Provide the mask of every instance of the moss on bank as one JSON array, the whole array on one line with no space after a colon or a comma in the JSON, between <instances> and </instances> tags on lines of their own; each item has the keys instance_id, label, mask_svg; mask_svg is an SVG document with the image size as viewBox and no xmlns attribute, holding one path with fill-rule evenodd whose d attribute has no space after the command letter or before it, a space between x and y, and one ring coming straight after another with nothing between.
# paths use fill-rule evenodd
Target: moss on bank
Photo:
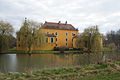
<instances>
[{"instance_id":1,"label":"moss on bank","mask_svg":"<svg viewBox=\"0 0 120 80\"><path fill-rule=\"evenodd\" d=\"M77 80L120 80L120 73L112 73L108 74L102 74L100 75L87 77L79 79Z\"/></svg>"},{"instance_id":2,"label":"moss on bank","mask_svg":"<svg viewBox=\"0 0 120 80\"><path fill-rule=\"evenodd\" d=\"M117 49L116 48L110 49L109 47L105 47L101 50L104 51L116 51Z\"/></svg>"},{"instance_id":3,"label":"moss on bank","mask_svg":"<svg viewBox=\"0 0 120 80\"><path fill-rule=\"evenodd\" d=\"M60 51L47 50L34 50L33 49L32 54L40 54L38 53L42 54L53 53L60 53ZM7 53L22 53L20 54L28 53L26 51L22 50L11 49L6 52ZM82 53L83 51L74 50L76 51L73 50L71 51L64 51L64 53Z\"/></svg>"},{"instance_id":4,"label":"moss on bank","mask_svg":"<svg viewBox=\"0 0 120 80\"><path fill-rule=\"evenodd\" d=\"M21 73L16 72L4 74L0 74L0 80L115 80L113 79L108 79L107 77L113 76L115 79L116 80L120 80L120 76L119 78L120 72L119 74L120 68L120 62L105 62L107 63L96 64L86 65L73 67L63 68L54 69L44 70L33 71L27 72L23 72L25 73L19 72ZM106 79L103 79L104 78Z\"/></svg>"},{"instance_id":5,"label":"moss on bank","mask_svg":"<svg viewBox=\"0 0 120 80\"><path fill-rule=\"evenodd\" d=\"M48 50L34 50L30 53L35 54L41 54L54 53L60 53L60 51ZM10 50L3 52L6 53L22 53L20 54L29 53L27 51L23 50L16 50L16 48L12 48L14 49L8 49ZM89 51L75 50L67 50L69 51L64 51L64 53L85 53L89 52ZM102 50L103 52L114 51L117 49L113 49L111 50L110 48L104 47ZM90 51L92 52L102 52L100 51L96 51L98 50L94 51Z\"/></svg>"}]
</instances>

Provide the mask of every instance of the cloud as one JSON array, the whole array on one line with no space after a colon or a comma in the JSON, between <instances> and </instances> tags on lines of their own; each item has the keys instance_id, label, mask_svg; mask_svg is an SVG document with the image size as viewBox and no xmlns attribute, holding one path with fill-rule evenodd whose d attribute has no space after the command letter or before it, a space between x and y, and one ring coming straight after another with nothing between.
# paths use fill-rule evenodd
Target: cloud
<instances>
[{"instance_id":1,"label":"cloud","mask_svg":"<svg viewBox=\"0 0 120 80\"><path fill-rule=\"evenodd\" d=\"M19 29L25 17L29 18L27 19L32 19L38 22L51 21L55 22L62 21L63 23L66 21L74 26L80 30L80 32L83 32L84 29L92 25L99 25L100 31L103 33L105 33L111 30L116 30L120 29L119 25L120 21L120 4L119 6L120 1L118 0L0 0L0 18L1 20L5 20L9 22L14 26L16 30L20 30Z\"/></svg>"}]
</instances>

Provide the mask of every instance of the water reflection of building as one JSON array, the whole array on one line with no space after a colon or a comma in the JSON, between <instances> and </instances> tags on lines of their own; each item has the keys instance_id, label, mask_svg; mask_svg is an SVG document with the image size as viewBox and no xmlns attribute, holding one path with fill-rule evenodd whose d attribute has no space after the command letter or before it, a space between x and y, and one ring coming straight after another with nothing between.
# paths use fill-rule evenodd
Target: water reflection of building
<instances>
[{"instance_id":1,"label":"water reflection of building","mask_svg":"<svg viewBox=\"0 0 120 80\"><path fill-rule=\"evenodd\" d=\"M0 72L12 72L17 71L19 72L24 71L35 70L47 68L51 68L66 67L75 66L88 64L92 64L100 62L104 59L102 58L113 60L119 60L120 62L120 54L116 52L103 52L105 53L100 52L102 53L90 54L56 54L58 55L54 54L35 54L31 56L30 56L26 54L20 55L22 54L16 54L18 55L12 54L7 55L3 54L5 55L0 55ZM106 57L103 57L104 56Z\"/></svg>"}]
</instances>

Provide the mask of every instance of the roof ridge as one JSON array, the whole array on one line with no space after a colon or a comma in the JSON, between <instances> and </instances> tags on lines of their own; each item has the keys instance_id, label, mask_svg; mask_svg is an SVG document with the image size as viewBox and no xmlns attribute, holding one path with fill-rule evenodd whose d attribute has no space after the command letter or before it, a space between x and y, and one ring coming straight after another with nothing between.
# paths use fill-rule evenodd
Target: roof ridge
<instances>
[{"instance_id":1,"label":"roof ridge","mask_svg":"<svg viewBox=\"0 0 120 80\"><path fill-rule=\"evenodd\" d=\"M47 21L44 23L48 23L53 24L51 23L55 24L59 24L68 25L72 25L67 23L68 24L64 23L60 23L54 22L47 22Z\"/></svg>"},{"instance_id":2,"label":"roof ridge","mask_svg":"<svg viewBox=\"0 0 120 80\"><path fill-rule=\"evenodd\" d=\"M70 24L67 24L67 21L64 25L64 23L60 23L60 20L59 23L51 22L45 22L43 26L43 28L55 29L59 29L70 30L76 30L78 29L74 29L76 28Z\"/></svg>"}]
</instances>

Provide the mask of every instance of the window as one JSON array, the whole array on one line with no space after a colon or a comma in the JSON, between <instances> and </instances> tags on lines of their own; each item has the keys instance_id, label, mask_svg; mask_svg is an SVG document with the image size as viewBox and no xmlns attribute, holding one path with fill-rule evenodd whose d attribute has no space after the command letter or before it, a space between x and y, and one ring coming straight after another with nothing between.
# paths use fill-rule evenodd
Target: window
<instances>
[{"instance_id":1,"label":"window","mask_svg":"<svg viewBox=\"0 0 120 80\"><path fill-rule=\"evenodd\" d=\"M58 32L54 33L57 35L58 35Z\"/></svg>"},{"instance_id":2,"label":"window","mask_svg":"<svg viewBox=\"0 0 120 80\"><path fill-rule=\"evenodd\" d=\"M66 40L67 41L68 41L67 37Z\"/></svg>"},{"instance_id":3,"label":"window","mask_svg":"<svg viewBox=\"0 0 120 80\"><path fill-rule=\"evenodd\" d=\"M51 38L51 43L55 42L54 41L54 38Z\"/></svg>"},{"instance_id":4,"label":"window","mask_svg":"<svg viewBox=\"0 0 120 80\"><path fill-rule=\"evenodd\" d=\"M46 43L48 43L48 38L46 38Z\"/></svg>"},{"instance_id":5,"label":"window","mask_svg":"<svg viewBox=\"0 0 120 80\"><path fill-rule=\"evenodd\" d=\"M67 46L68 46L67 42L66 45Z\"/></svg>"},{"instance_id":6,"label":"window","mask_svg":"<svg viewBox=\"0 0 120 80\"><path fill-rule=\"evenodd\" d=\"M18 41L20 41L20 37L18 37Z\"/></svg>"},{"instance_id":7,"label":"window","mask_svg":"<svg viewBox=\"0 0 120 80\"><path fill-rule=\"evenodd\" d=\"M56 45L57 47L57 44Z\"/></svg>"},{"instance_id":8,"label":"window","mask_svg":"<svg viewBox=\"0 0 120 80\"><path fill-rule=\"evenodd\" d=\"M72 32L72 36L75 36L74 32L73 34Z\"/></svg>"},{"instance_id":9,"label":"window","mask_svg":"<svg viewBox=\"0 0 120 80\"><path fill-rule=\"evenodd\" d=\"M27 37L27 35L24 36Z\"/></svg>"},{"instance_id":10,"label":"window","mask_svg":"<svg viewBox=\"0 0 120 80\"><path fill-rule=\"evenodd\" d=\"M57 37L56 40L57 42Z\"/></svg>"},{"instance_id":11,"label":"window","mask_svg":"<svg viewBox=\"0 0 120 80\"><path fill-rule=\"evenodd\" d=\"M66 36L68 36L68 32L67 31Z\"/></svg>"},{"instance_id":12,"label":"window","mask_svg":"<svg viewBox=\"0 0 120 80\"><path fill-rule=\"evenodd\" d=\"M20 44L17 46L20 47Z\"/></svg>"}]
</instances>

